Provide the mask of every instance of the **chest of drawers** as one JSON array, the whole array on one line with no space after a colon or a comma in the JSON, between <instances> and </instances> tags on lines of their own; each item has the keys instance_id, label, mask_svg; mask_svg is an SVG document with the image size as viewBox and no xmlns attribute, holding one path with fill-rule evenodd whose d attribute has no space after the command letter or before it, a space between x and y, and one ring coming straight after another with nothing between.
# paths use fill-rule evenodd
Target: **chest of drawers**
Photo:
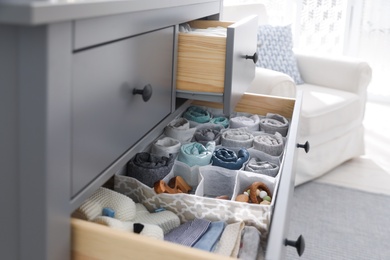
<instances>
[{"instance_id":1,"label":"chest of drawers","mask_svg":"<svg viewBox=\"0 0 390 260\"><path fill-rule=\"evenodd\" d=\"M122 234L94 224L71 220L70 215L83 201L125 166L128 160L137 152L145 149L151 141L161 134L165 125L182 112L191 103L191 96L181 96L176 92L178 24L203 18L218 20L222 1L192 0L184 1L126 1L76 1L62 4L42 1L38 4L28 0L18 4L1 3L0 22L0 32L3 37L0 46L1 61L0 94L3 127L0 134L5 152L1 162L5 174L1 174L0 191L3 205L10 213L3 216L2 230L9 235L1 244L1 251L5 259L64 259L93 256L94 250L111 259L116 259L116 255L146 257L167 254L170 259L187 257L216 259L214 255L204 255L198 252L137 238L129 234ZM217 99L227 110L240 109L267 112L277 111L292 118L293 127L288 140L288 147L279 186L279 191L274 210L268 245L269 259L282 259L288 223L286 215L293 188L294 176L294 160L297 140L300 104L300 99L286 100L250 95L242 97L243 89L236 93L224 84L223 96L235 96L238 107ZM146 86L152 86L152 97L145 103L141 96L133 93L134 89L142 90ZM99 239L91 240L92 244L83 243L100 233ZM118 248L129 241L132 246ZM194 98L209 101L217 101L206 98Z\"/></svg>"}]
</instances>

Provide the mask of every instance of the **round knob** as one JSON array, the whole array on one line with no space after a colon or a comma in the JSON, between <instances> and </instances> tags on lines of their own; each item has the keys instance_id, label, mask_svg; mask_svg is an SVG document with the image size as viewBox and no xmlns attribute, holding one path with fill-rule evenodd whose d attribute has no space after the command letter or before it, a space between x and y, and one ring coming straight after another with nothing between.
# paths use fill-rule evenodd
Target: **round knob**
<instances>
[{"instance_id":1,"label":"round knob","mask_svg":"<svg viewBox=\"0 0 390 260\"><path fill-rule=\"evenodd\" d=\"M258 60L258 55L256 51L252 56L248 55L245 56L246 59L252 59L255 64L256 64Z\"/></svg>"},{"instance_id":2,"label":"round knob","mask_svg":"<svg viewBox=\"0 0 390 260\"><path fill-rule=\"evenodd\" d=\"M137 89L135 88L133 89L133 93L134 95L138 94L142 95L143 101L146 102L151 98L152 94L152 86L150 84L146 84L148 85L145 85L143 89Z\"/></svg>"},{"instance_id":3,"label":"round knob","mask_svg":"<svg viewBox=\"0 0 390 260\"><path fill-rule=\"evenodd\" d=\"M302 235L300 235L296 241L288 240L286 238L285 243L286 246L291 246L296 248L297 250L298 255L301 256L303 253L305 249L305 243L304 239Z\"/></svg>"},{"instance_id":4,"label":"round knob","mask_svg":"<svg viewBox=\"0 0 390 260\"><path fill-rule=\"evenodd\" d=\"M308 141L306 141L305 144L297 144L297 147L300 148L304 148L305 152L308 153L310 149L310 145Z\"/></svg>"}]
</instances>

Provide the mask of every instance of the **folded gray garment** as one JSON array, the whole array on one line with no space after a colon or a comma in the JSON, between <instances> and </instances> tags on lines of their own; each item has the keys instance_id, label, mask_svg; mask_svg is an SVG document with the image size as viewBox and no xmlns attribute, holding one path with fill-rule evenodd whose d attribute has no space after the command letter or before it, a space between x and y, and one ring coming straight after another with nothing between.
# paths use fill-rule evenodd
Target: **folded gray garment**
<instances>
[{"instance_id":1,"label":"folded gray garment","mask_svg":"<svg viewBox=\"0 0 390 260\"><path fill-rule=\"evenodd\" d=\"M162 156L157 156L146 152L137 153L127 164L127 175L134 178L138 180L149 187L153 188L155 182L161 180L170 172L172 168L174 163L174 159L172 155L168 157Z\"/></svg>"},{"instance_id":2,"label":"folded gray garment","mask_svg":"<svg viewBox=\"0 0 390 260\"><path fill-rule=\"evenodd\" d=\"M194 134L192 141L200 143L204 145L211 141L214 141L216 145L220 145L220 140L221 130L225 128L221 125L214 124L210 123L205 123L207 124L203 124L196 127L197 129L195 133Z\"/></svg>"},{"instance_id":3,"label":"folded gray garment","mask_svg":"<svg viewBox=\"0 0 390 260\"><path fill-rule=\"evenodd\" d=\"M191 141L196 130L196 127L192 128L190 127L190 123L187 119L183 118L176 118L167 125L164 130L164 134L167 136L180 141L182 143L187 143Z\"/></svg>"},{"instance_id":4,"label":"folded gray garment","mask_svg":"<svg viewBox=\"0 0 390 260\"><path fill-rule=\"evenodd\" d=\"M258 258L259 251L261 251L261 244L260 246L261 238L261 234L255 227L251 226L245 226L245 227L242 233L241 247L239 251L238 258L238 259L253 260L257 260Z\"/></svg>"},{"instance_id":5,"label":"folded gray garment","mask_svg":"<svg viewBox=\"0 0 390 260\"><path fill-rule=\"evenodd\" d=\"M253 147L258 150L262 151L266 153L274 156L278 156L282 154L284 147L284 143L282 135L280 133L276 132L275 134L262 133L254 137L253 143Z\"/></svg>"},{"instance_id":6,"label":"folded gray garment","mask_svg":"<svg viewBox=\"0 0 390 260\"><path fill-rule=\"evenodd\" d=\"M253 134L249 132L246 128L239 128L235 129L226 129L228 130L222 132L221 137L221 145L225 147L231 147L248 148L252 147L254 138Z\"/></svg>"},{"instance_id":7,"label":"folded gray garment","mask_svg":"<svg viewBox=\"0 0 390 260\"><path fill-rule=\"evenodd\" d=\"M159 139L152 144L151 149L151 153L160 156L164 156L168 157L171 153L175 158L178 153L179 153L181 145L180 141L166 136Z\"/></svg>"},{"instance_id":8,"label":"folded gray garment","mask_svg":"<svg viewBox=\"0 0 390 260\"><path fill-rule=\"evenodd\" d=\"M287 135L289 124L288 120L284 117L280 115L271 113L267 113L266 117L260 118L260 129L267 133L271 134L275 134L277 132L281 134L284 138Z\"/></svg>"},{"instance_id":9,"label":"folded gray garment","mask_svg":"<svg viewBox=\"0 0 390 260\"><path fill-rule=\"evenodd\" d=\"M257 158L251 158L245 167L245 171L248 171L266 175L269 176L274 177L278 174L279 168L279 166L273 163L267 161L263 161Z\"/></svg>"},{"instance_id":10,"label":"folded gray garment","mask_svg":"<svg viewBox=\"0 0 390 260\"><path fill-rule=\"evenodd\" d=\"M233 129L234 128L239 128L246 127L248 130L253 131L259 131L260 127L260 117L257 115L236 115L238 116L231 117L229 121L229 127Z\"/></svg>"}]
</instances>

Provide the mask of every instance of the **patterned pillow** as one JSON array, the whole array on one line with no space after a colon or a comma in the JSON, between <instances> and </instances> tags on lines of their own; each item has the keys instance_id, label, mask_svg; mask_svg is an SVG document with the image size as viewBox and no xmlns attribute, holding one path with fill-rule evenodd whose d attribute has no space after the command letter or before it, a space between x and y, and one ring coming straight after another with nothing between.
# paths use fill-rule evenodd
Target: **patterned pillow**
<instances>
[{"instance_id":1,"label":"patterned pillow","mask_svg":"<svg viewBox=\"0 0 390 260\"><path fill-rule=\"evenodd\" d=\"M258 29L258 51L259 59L257 63L257 66L281 72L286 74L290 76L294 80L296 84L302 84L304 83L300 75L295 57L293 51L292 52L293 44L291 26L281 26L261 25Z\"/></svg>"}]
</instances>

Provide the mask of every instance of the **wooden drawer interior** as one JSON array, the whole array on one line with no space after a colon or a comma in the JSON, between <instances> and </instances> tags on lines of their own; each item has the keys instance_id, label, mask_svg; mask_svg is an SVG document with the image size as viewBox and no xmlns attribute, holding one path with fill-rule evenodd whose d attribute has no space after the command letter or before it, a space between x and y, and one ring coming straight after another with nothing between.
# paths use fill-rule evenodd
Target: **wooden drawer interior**
<instances>
[{"instance_id":1,"label":"wooden drawer interior","mask_svg":"<svg viewBox=\"0 0 390 260\"><path fill-rule=\"evenodd\" d=\"M226 37L220 36L205 35L186 33L179 33L178 42L178 58L177 75L176 88L179 90L220 93L224 93L225 72L226 50ZM233 23L229 22L197 20L189 23L192 28L206 29L207 28L220 26L226 28Z\"/></svg>"}]
</instances>

